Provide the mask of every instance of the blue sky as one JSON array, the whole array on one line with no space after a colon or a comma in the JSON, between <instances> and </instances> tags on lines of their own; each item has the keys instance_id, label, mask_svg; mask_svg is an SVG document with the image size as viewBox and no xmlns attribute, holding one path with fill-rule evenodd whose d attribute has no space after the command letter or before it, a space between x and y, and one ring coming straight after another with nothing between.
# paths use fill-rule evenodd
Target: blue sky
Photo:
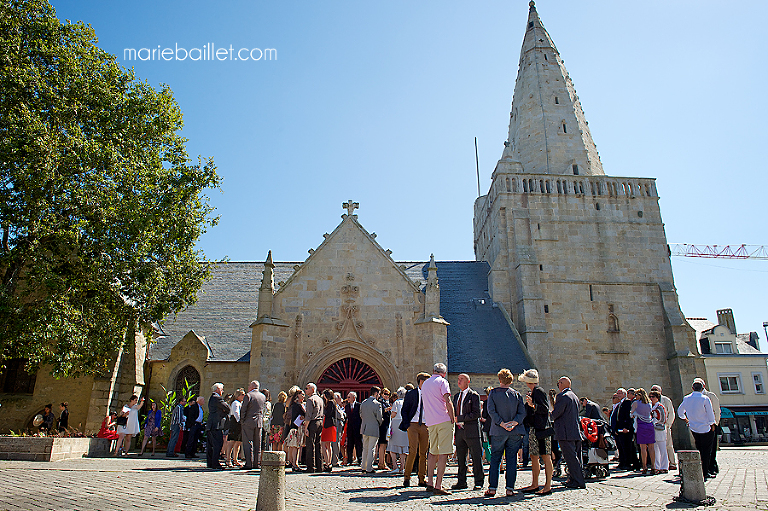
<instances>
[{"instance_id":1,"label":"blue sky","mask_svg":"<svg viewBox=\"0 0 768 511\"><path fill-rule=\"evenodd\" d=\"M407 1L367 2L336 0L270 2L231 0L225 2L53 0L60 18L85 21L94 27L101 45L152 85L169 84L183 110L189 156L213 156L223 179L223 192L211 195L222 221L199 244L210 259L263 260L270 249L276 260L302 261L340 221L342 201L360 201L359 220L397 260L427 260L431 252L440 260L472 260L472 207L477 194L473 138L478 137L481 185L484 194L506 138L509 110L528 10L528 1ZM540 1L536 7L564 60L583 105L607 175L656 178L668 242L706 244L768 244L764 135L768 119L765 92L768 4L762 1L722 2L572 2ZM672 258L676 284L685 316L716 319L715 309L733 307L739 332L759 331L762 350L768 350L761 322L767 321L768 262ZM220 48L277 49L277 60L126 61L125 48L201 48L209 42Z\"/></svg>"}]
</instances>

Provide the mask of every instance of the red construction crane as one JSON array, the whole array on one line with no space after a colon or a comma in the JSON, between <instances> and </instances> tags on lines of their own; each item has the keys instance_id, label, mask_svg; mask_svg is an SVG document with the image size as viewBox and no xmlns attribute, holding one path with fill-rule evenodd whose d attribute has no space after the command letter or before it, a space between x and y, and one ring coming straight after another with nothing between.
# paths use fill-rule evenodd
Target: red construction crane
<instances>
[{"instance_id":1,"label":"red construction crane","mask_svg":"<svg viewBox=\"0 0 768 511\"><path fill-rule=\"evenodd\" d=\"M710 258L731 259L747 259L768 260L768 248L764 245L700 245L671 243L668 244L670 256Z\"/></svg>"}]
</instances>

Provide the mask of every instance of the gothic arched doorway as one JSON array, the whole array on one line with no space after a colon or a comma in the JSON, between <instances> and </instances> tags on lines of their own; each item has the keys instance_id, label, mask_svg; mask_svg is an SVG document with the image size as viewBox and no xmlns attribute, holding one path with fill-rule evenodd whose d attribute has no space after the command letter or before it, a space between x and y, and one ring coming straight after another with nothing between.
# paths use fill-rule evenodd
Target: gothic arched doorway
<instances>
[{"instance_id":1,"label":"gothic arched doorway","mask_svg":"<svg viewBox=\"0 0 768 511\"><path fill-rule=\"evenodd\" d=\"M196 396L202 395L200 385L201 380L199 372L191 365L188 365L178 372L175 380L174 389L176 392L177 399L183 396L185 387L188 384L190 392Z\"/></svg>"},{"instance_id":2,"label":"gothic arched doorway","mask_svg":"<svg viewBox=\"0 0 768 511\"><path fill-rule=\"evenodd\" d=\"M330 365L322 374L318 381L318 387L320 391L329 388L335 392L341 393L344 399L350 390L356 392L358 396L358 401L361 401L369 396L371 386L377 386L382 387L382 383L381 379L375 370L368 365L354 358L344 358Z\"/></svg>"}]
</instances>

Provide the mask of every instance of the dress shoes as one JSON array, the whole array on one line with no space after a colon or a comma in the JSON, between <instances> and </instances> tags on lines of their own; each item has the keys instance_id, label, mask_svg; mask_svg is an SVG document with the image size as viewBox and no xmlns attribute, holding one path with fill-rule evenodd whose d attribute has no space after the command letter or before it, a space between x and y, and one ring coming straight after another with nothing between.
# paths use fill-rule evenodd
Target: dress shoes
<instances>
[{"instance_id":1,"label":"dress shoes","mask_svg":"<svg viewBox=\"0 0 768 511\"><path fill-rule=\"evenodd\" d=\"M459 490L468 489L468 485L466 483L460 484L462 483L457 483L452 486L451 489L455 490Z\"/></svg>"},{"instance_id":2,"label":"dress shoes","mask_svg":"<svg viewBox=\"0 0 768 511\"><path fill-rule=\"evenodd\" d=\"M418 484L418 486L422 487L426 487L428 486L425 481L420 481Z\"/></svg>"},{"instance_id":3,"label":"dress shoes","mask_svg":"<svg viewBox=\"0 0 768 511\"><path fill-rule=\"evenodd\" d=\"M406 487L410 487L410 479L404 479L403 486Z\"/></svg>"},{"instance_id":4,"label":"dress shoes","mask_svg":"<svg viewBox=\"0 0 768 511\"><path fill-rule=\"evenodd\" d=\"M563 483L563 487L574 489L584 489L587 487L584 485L580 485L572 481L567 481Z\"/></svg>"}]
</instances>

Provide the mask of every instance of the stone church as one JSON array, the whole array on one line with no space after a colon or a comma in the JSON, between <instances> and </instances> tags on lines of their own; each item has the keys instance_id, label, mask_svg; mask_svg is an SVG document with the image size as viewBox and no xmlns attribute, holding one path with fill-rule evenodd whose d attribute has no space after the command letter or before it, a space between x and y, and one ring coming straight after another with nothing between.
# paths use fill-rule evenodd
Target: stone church
<instances>
[{"instance_id":1,"label":"stone church","mask_svg":"<svg viewBox=\"0 0 768 511\"><path fill-rule=\"evenodd\" d=\"M495 373L504 366L518 374L531 366L539 369L544 387L553 388L559 375L570 375L577 393L605 404L617 387L659 384L678 402L694 377L706 375L693 332L680 311L654 178L609 177L604 172L573 83L554 44L531 1L510 115L509 133L487 193L474 202L474 261L395 261L355 212L359 204L346 201L341 221L302 262L275 262L270 252L265 262L232 262L217 264L211 280L202 287L197 304L151 329L155 343L147 343L138 331L118 360L113 374L82 383L83 403L71 411L71 423L84 423L96 430L107 407L114 409L136 390L158 399L165 389L178 389L185 379L198 385L205 396L213 382L222 381L228 392L256 378L272 393L309 382L344 392L354 390L364 397L372 384L394 388L415 380L416 372L430 369L435 362L447 362L452 383L460 372L470 373L475 389L497 382ZM47 400L63 400L49 388L40 396L36 387L23 410L15 414L19 422L29 421Z\"/></svg>"}]
</instances>

